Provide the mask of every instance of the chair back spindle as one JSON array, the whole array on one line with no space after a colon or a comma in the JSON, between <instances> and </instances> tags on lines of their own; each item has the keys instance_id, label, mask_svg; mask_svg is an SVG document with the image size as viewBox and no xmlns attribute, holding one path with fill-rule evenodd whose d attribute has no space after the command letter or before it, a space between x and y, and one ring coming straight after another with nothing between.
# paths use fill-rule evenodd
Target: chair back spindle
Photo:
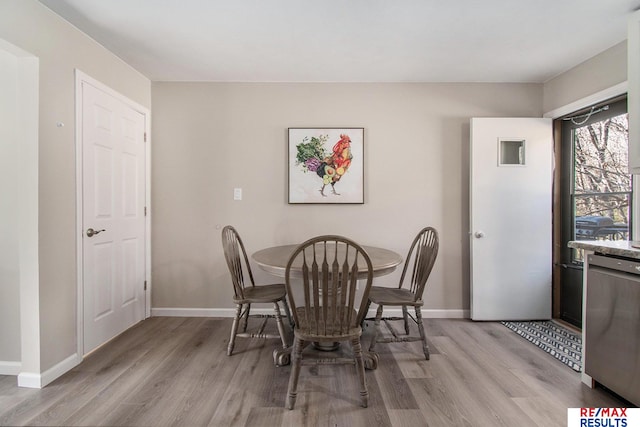
<instances>
[{"instance_id":1,"label":"chair back spindle","mask_svg":"<svg viewBox=\"0 0 640 427\"><path fill-rule=\"evenodd\" d=\"M414 239L411 245L401 276L398 287L401 288L405 285L405 280L409 280L406 284L407 288L414 296L415 301L422 299L423 294L427 280L433 268L438 253L439 243L438 232L432 227L424 227ZM410 270L410 278L406 276Z\"/></svg>"},{"instance_id":2,"label":"chair back spindle","mask_svg":"<svg viewBox=\"0 0 640 427\"><path fill-rule=\"evenodd\" d=\"M305 329L306 334L329 337L349 334L352 329L360 326L368 298L368 293L372 282L371 261L363 248L342 236L319 236L300 245L289 260L285 280L290 305L297 307L304 307L304 311L293 309L294 323ZM293 265L300 268L302 278L292 277L290 270ZM358 279L366 283L359 290ZM306 317L302 319L297 318L301 315Z\"/></svg>"},{"instance_id":3,"label":"chair back spindle","mask_svg":"<svg viewBox=\"0 0 640 427\"><path fill-rule=\"evenodd\" d=\"M241 299L245 299L245 288L249 286L255 286L254 280L244 245L242 240L235 228L231 226L224 226L222 233L222 240L224 253L228 268L231 274L235 297ZM244 280L248 276L248 282Z\"/></svg>"}]
</instances>

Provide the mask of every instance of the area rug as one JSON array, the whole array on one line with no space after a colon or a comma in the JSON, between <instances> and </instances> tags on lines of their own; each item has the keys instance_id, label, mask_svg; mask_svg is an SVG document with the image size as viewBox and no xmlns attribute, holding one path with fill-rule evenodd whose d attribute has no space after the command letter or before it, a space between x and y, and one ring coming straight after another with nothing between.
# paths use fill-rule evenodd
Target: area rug
<instances>
[{"instance_id":1,"label":"area rug","mask_svg":"<svg viewBox=\"0 0 640 427\"><path fill-rule=\"evenodd\" d=\"M531 321L525 322L505 321L501 323L518 334L576 371L580 373L582 364L582 344L581 335L559 325L551 321Z\"/></svg>"}]
</instances>

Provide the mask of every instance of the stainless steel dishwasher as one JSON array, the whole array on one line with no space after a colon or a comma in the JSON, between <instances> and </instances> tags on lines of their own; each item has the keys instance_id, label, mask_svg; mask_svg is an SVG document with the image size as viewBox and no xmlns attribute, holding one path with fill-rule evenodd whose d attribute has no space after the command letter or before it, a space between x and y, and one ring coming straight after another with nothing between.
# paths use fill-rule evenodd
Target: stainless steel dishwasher
<instances>
[{"instance_id":1,"label":"stainless steel dishwasher","mask_svg":"<svg viewBox=\"0 0 640 427\"><path fill-rule=\"evenodd\" d=\"M640 405L640 261L597 255L589 255L588 260L585 332L585 372L596 381L636 405Z\"/></svg>"}]
</instances>

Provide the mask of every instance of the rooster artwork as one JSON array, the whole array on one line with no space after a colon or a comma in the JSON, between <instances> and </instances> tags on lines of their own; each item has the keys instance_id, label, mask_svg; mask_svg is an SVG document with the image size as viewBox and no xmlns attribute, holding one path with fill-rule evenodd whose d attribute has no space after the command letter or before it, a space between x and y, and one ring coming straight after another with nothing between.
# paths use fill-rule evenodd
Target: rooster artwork
<instances>
[{"instance_id":1,"label":"rooster artwork","mask_svg":"<svg viewBox=\"0 0 640 427\"><path fill-rule=\"evenodd\" d=\"M340 134L340 138L333 146L332 150L329 153L323 146L328 139L328 135L321 135L317 137L305 137L302 142L296 146L297 150L296 160L297 164L301 165L304 171L314 172L323 181L319 191L322 197L326 197L325 191L326 185L331 185L331 191L333 195L340 196L335 187L347 172L351 164L352 159L351 142L349 135L345 134Z\"/></svg>"}]
</instances>

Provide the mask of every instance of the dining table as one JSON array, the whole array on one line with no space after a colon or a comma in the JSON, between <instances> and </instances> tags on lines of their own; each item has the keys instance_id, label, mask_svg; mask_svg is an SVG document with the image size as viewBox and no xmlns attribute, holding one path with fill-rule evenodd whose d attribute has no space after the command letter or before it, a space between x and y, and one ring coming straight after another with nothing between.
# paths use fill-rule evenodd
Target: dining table
<instances>
[{"instance_id":1,"label":"dining table","mask_svg":"<svg viewBox=\"0 0 640 427\"><path fill-rule=\"evenodd\" d=\"M263 270L273 275L280 277L285 277L287 264L291 256L298 246L298 243L264 248L252 254L252 258L257 265ZM403 257L394 251L388 249L372 246L362 245L362 247L367 253L371 260L374 278L386 275L392 273L403 261ZM277 349L273 351L274 363L278 366L282 366L290 363L291 351L291 345L286 349ZM365 361L365 367L368 369L377 369L378 357L375 352L371 352L364 350L363 354ZM315 342L314 347L319 350L324 351L335 351L338 347L338 343L331 344L327 345ZM302 277L301 268L293 265L290 273L292 277ZM366 270L366 265L359 265L360 275L362 279L368 274Z\"/></svg>"},{"instance_id":2,"label":"dining table","mask_svg":"<svg viewBox=\"0 0 640 427\"><path fill-rule=\"evenodd\" d=\"M299 245L295 244L288 245L269 247L253 253L252 258L261 269L273 275L281 277L285 277L286 267L291 255ZM394 271L398 265L402 263L403 257L399 254L391 250L383 248L363 245L362 248L366 251L370 258L372 264L374 277L382 276L390 273ZM294 265L292 268L292 277L301 276L300 268ZM363 262L359 267L363 278L366 274L366 267Z\"/></svg>"}]
</instances>

